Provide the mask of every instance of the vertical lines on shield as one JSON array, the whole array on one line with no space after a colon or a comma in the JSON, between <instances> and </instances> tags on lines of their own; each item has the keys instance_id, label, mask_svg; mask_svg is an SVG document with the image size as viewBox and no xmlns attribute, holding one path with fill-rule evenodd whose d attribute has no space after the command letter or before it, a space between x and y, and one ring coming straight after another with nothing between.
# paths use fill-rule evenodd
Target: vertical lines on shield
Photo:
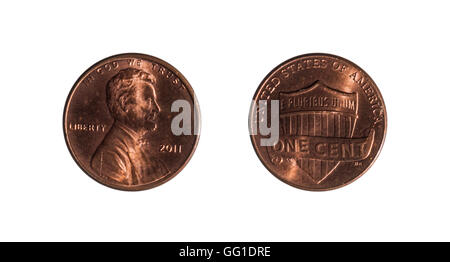
<instances>
[{"instance_id":1,"label":"vertical lines on shield","mask_svg":"<svg viewBox=\"0 0 450 262\"><path fill-rule=\"evenodd\" d=\"M346 134L345 132L345 137L349 137L350 135L350 129L349 120L349 116L346 116L345 119L345 130Z\"/></svg>"},{"instance_id":2,"label":"vertical lines on shield","mask_svg":"<svg viewBox=\"0 0 450 262\"><path fill-rule=\"evenodd\" d=\"M313 136L314 134L314 118L313 113L309 113L307 114L308 128L308 136ZM311 175L313 175L314 167L314 161L310 159L308 159L308 173Z\"/></svg>"},{"instance_id":3,"label":"vertical lines on shield","mask_svg":"<svg viewBox=\"0 0 450 262\"><path fill-rule=\"evenodd\" d=\"M321 118L321 113L314 113L314 136L320 136L322 135L321 130L322 123ZM320 176L322 172L321 167L321 160L314 160L314 169L315 174Z\"/></svg>"},{"instance_id":4,"label":"vertical lines on shield","mask_svg":"<svg viewBox=\"0 0 450 262\"><path fill-rule=\"evenodd\" d=\"M300 136L301 134L301 124L302 126L301 116L300 114L296 114L295 116L296 120L296 129L295 134L296 136ZM300 159L296 159L297 165L299 165L300 169L302 167L301 165L301 161Z\"/></svg>"},{"instance_id":5,"label":"vertical lines on shield","mask_svg":"<svg viewBox=\"0 0 450 262\"><path fill-rule=\"evenodd\" d=\"M337 137L341 137L341 115L339 114L337 114L337 127L336 125L337 129Z\"/></svg>"},{"instance_id":6,"label":"vertical lines on shield","mask_svg":"<svg viewBox=\"0 0 450 262\"><path fill-rule=\"evenodd\" d=\"M293 116L289 116L290 123L289 130L289 134L290 136L295 135L296 118L296 116L295 115L291 115Z\"/></svg>"},{"instance_id":7,"label":"vertical lines on shield","mask_svg":"<svg viewBox=\"0 0 450 262\"><path fill-rule=\"evenodd\" d=\"M285 136L283 135L287 135L287 129L288 131L287 127L288 123L287 122L289 121L286 121L286 117L284 116L280 116L280 126L281 128L280 135Z\"/></svg>"},{"instance_id":8,"label":"vertical lines on shield","mask_svg":"<svg viewBox=\"0 0 450 262\"><path fill-rule=\"evenodd\" d=\"M343 136L348 138L351 137L351 117L347 116L343 116L343 121L342 126L343 124L343 130L344 134Z\"/></svg>"},{"instance_id":9,"label":"vertical lines on shield","mask_svg":"<svg viewBox=\"0 0 450 262\"><path fill-rule=\"evenodd\" d=\"M327 137L336 137L336 120L337 114L333 113L329 114L328 115L328 130ZM331 171L331 169L333 169L336 164L336 162L334 161L326 161L327 165L326 171L327 173Z\"/></svg>"},{"instance_id":10,"label":"vertical lines on shield","mask_svg":"<svg viewBox=\"0 0 450 262\"><path fill-rule=\"evenodd\" d=\"M321 136L321 128L322 124L321 117L321 113L319 112L320 113L316 113L314 114L315 120L315 136Z\"/></svg>"},{"instance_id":11,"label":"vertical lines on shield","mask_svg":"<svg viewBox=\"0 0 450 262\"><path fill-rule=\"evenodd\" d=\"M314 113L309 113L308 116L308 135L310 136L314 136L314 126L315 128L314 121ZM315 165L314 160L308 159L309 173L310 175L314 177L314 173Z\"/></svg>"},{"instance_id":12,"label":"vertical lines on shield","mask_svg":"<svg viewBox=\"0 0 450 262\"><path fill-rule=\"evenodd\" d=\"M348 137L350 138L352 137L353 127L353 117L351 116L348 117L349 121L349 133Z\"/></svg>"},{"instance_id":13,"label":"vertical lines on shield","mask_svg":"<svg viewBox=\"0 0 450 262\"><path fill-rule=\"evenodd\" d=\"M328 116L326 112L322 112L320 113L321 127L321 135L322 137L326 137L328 132ZM328 169L328 161L320 161L321 167L321 177L323 177L327 171Z\"/></svg>"},{"instance_id":14,"label":"vertical lines on shield","mask_svg":"<svg viewBox=\"0 0 450 262\"><path fill-rule=\"evenodd\" d=\"M301 120L301 127L300 134L303 135L308 135L308 131L307 133L308 128L307 121L308 119L307 114L300 114ZM300 168L301 168L309 173L308 166L307 168L308 163L307 159L303 158L301 158L300 164Z\"/></svg>"},{"instance_id":15,"label":"vertical lines on shield","mask_svg":"<svg viewBox=\"0 0 450 262\"><path fill-rule=\"evenodd\" d=\"M348 130L348 121L347 116L343 115L343 125L344 137L348 137L349 133L348 132L349 128Z\"/></svg>"},{"instance_id":16,"label":"vertical lines on shield","mask_svg":"<svg viewBox=\"0 0 450 262\"><path fill-rule=\"evenodd\" d=\"M307 114L308 128L308 136L313 136L314 134L314 117L313 113L309 113ZM308 173L312 176L313 176L314 168L314 161L310 159L307 160L308 164Z\"/></svg>"}]
</instances>

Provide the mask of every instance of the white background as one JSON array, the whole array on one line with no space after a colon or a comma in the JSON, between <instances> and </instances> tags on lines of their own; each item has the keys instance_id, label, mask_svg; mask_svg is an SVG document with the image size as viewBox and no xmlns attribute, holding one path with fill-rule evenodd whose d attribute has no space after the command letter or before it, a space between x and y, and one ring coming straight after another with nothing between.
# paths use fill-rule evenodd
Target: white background
<instances>
[{"instance_id":1,"label":"white background","mask_svg":"<svg viewBox=\"0 0 450 262\"><path fill-rule=\"evenodd\" d=\"M0 115L0 240L65 241L315 241L450 240L449 110L450 7L446 1L375 1L371 4L360 1L222 1L181 1L177 2L159 1L53 1L2 2L0 8ZM312 52L325 52L345 57L362 67L377 83L387 105L388 125L387 138L379 158L366 174L348 186L328 192L308 192L291 187L276 179L263 167L252 148L247 129L247 118L251 99L261 80L278 64L294 56ZM91 65L108 56L126 52L141 52L159 57L173 65L185 75L197 93L202 113L202 134L195 154L184 170L171 181L154 189L138 192L123 192L100 185L83 173L70 156L63 138L62 118L65 100L74 82Z\"/></svg>"}]
</instances>

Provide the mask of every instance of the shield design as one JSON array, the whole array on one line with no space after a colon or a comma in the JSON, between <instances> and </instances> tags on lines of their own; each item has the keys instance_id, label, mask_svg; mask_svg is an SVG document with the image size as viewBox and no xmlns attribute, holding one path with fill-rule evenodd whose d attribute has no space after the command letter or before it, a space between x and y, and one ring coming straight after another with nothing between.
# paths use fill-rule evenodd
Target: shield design
<instances>
[{"instance_id":1,"label":"shield design","mask_svg":"<svg viewBox=\"0 0 450 262\"><path fill-rule=\"evenodd\" d=\"M332 137L335 138L352 138L357 118L358 98L356 93L347 93L339 91L329 87L320 81L317 81L308 87L292 92L286 93L280 92L279 96L280 104L280 138L284 136ZM299 169L307 175L317 184L321 182L331 174L341 162L336 161L316 159L312 159L305 157L295 159Z\"/></svg>"}]
</instances>

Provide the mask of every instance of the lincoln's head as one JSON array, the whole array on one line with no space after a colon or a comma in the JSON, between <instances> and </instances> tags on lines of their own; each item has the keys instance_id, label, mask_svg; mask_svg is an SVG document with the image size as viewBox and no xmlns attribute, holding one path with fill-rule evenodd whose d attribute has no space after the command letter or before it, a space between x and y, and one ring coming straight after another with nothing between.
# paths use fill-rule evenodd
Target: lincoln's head
<instances>
[{"instance_id":1,"label":"lincoln's head","mask_svg":"<svg viewBox=\"0 0 450 262\"><path fill-rule=\"evenodd\" d=\"M160 110L157 100L155 89L156 78L151 74L137 69L129 68L120 71L113 77L109 81L106 88L107 101L108 107L114 119L134 128L139 128L156 129L156 118Z\"/></svg>"}]
</instances>

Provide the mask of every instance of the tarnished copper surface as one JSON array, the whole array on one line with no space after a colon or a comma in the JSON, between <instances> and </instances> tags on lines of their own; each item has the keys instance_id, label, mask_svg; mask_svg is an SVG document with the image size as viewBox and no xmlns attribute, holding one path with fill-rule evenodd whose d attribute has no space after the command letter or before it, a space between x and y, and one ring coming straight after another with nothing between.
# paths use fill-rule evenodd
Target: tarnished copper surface
<instances>
[{"instance_id":1,"label":"tarnished copper surface","mask_svg":"<svg viewBox=\"0 0 450 262\"><path fill-rule=\"evenodd\" d=\"M333 189L346 185L359 177L368 170L377 157L384 142L387 124L386 111L382 96L376 85L367 73L350 61L334 55L324 54L306 54L285 61L270 72L262 82L256 92L253 99L256 104L261 100L279 100L279 142L272 146L261 146L260 140L263 136L257 130L262 120L251 114L249 120L252 144L258 156L267 169L275 176L287 184L306 190L326 190ZM267 116L271 115L271 108L267 107ZM255 107L251 110L259 111Z\"/></svg>"},{"instance_id":2,"label":"tarnished copper surface","mask_svg":"<svg viewBox=\"0 0 450 262\"><path fill-rule=\"evenodd\" d=\"M175 135L171 130L171 121L179 112L172 112L171 107L174 101L181 99L187 101L191 108L192 120L195 114L200 115L193 90L182 74L163 60L143 54L121 54L104 59L91 67L78 79L70 92L65 107L63 123L66 142L73 157L82 170L95 180L110 187L123 190L142 190L157 186L168 181L180 172L191 158L198 141L198 126L193 125L191 135Z\"/></svg>"}]
</instances>

